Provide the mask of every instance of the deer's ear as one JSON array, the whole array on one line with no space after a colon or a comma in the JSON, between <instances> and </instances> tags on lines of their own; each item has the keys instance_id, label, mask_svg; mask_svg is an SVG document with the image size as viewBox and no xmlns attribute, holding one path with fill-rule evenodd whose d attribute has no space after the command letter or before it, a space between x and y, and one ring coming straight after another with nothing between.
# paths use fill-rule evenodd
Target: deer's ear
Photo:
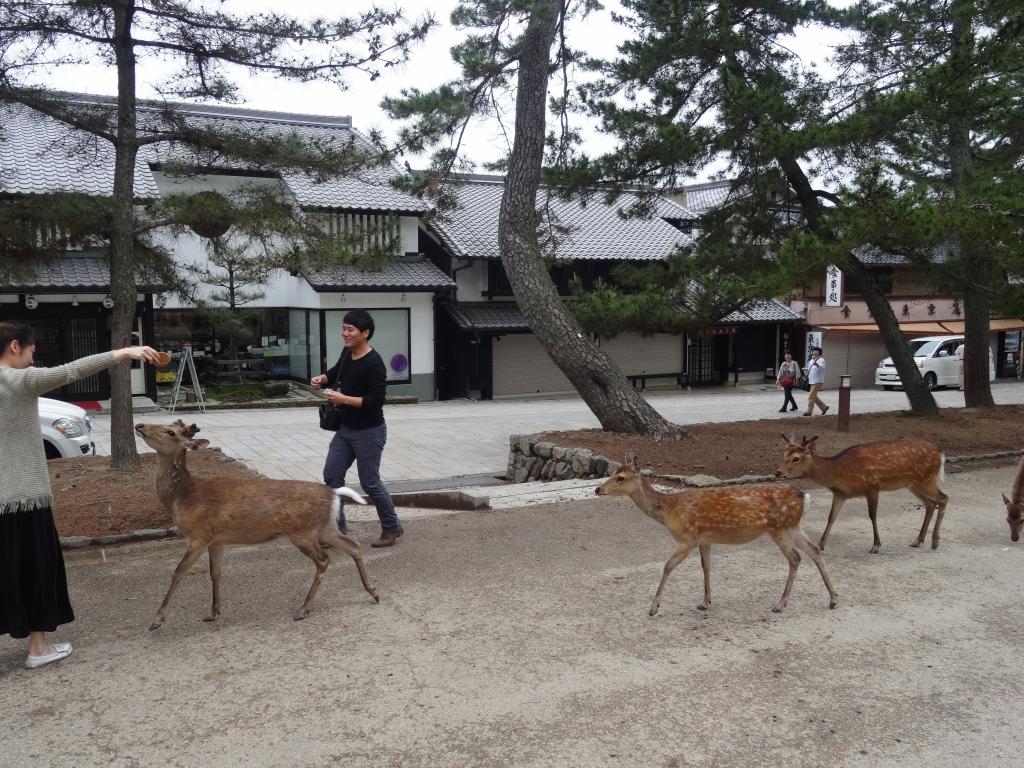
<instances>
[{"instance_id":1,"label":"deer's ear","mask_svg":"<svg viewBox=\"0 0 1024 768\"><path fill-rule=\"evenodd\" d=\"M628 450L624 457L624 464L629 465L633 465L636 460L636 456L633 450Z\"/></svg>"},{"instance_id":2,"label":"deer's ear","mask_svg":"<svg viewBox=\"0 0 1024 768\"><path fill-rule=\"evenodd\" d=\"M189 440L188 447L192 450L198 450L204 448L209 445L209 441L205 439L197 439L195 440Z\"/></svg>"},{"instance_id":3,"label":"deer's ear","mask_svg":"<svg viewBox=\"0 0 1024 768\"><path fill-rule=\"evenodd\" d=\"M787 436L786 434L780 433L783 440L789 445L793 445L795 441L795 435L791 434Z\"/></svg>"},{"instance_id":4,"label":"deer's ear","mask_svg":"<svg viewBox=\"0 0 1024 768\"><path fill-rule=\"evenodd\" d=\"M1003 501L1005 505L1010 505L1011 502L1009 498L1007 498L1006 494L1002 492L1001 496Z\"/></svg>"},{"instance_id":5,"label":"deer's ear","mask_svg":"<svg viewBox=\"0 0 1024 768\"><path fill-rule=\"evenodd\" d=\"M178 419L173 422L174 425L182 426L180 427L186 427L185 423L180 419Z\"/></svg>"},{"instance_id":6,"label":"deer's ear","mask_svg":"<svg viewBox=\"0 0 1024 768\"><path fill-rule=\"evenodd\" d=\"M200 431L197 425L193 423L187 429L189 437L192 437Z\"/></svg>"}]
</instances>

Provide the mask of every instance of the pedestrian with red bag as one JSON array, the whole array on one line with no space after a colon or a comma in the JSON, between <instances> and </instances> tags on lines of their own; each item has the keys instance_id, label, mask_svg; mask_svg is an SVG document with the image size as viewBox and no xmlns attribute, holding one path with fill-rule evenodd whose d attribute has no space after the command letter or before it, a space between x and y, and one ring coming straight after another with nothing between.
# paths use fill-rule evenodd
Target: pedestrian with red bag
<instances>
[{"instance_id":1,"label":"pedestrian with red bag","mask_svg":"<svg viewBox=\"0 0 1024 768\"><path fill-rule=\"evenodd\" d=\"M784 361L779 365L777 381L777 386L784 390L785 396L783 405L778 412L783 413L787 411L787 405L790 406L788 410L793 411L797 410L797 405L793 396L792 391L795 386L800 375L800 366L792 358L791 353L787 351L784 355Z\"/></svg>"}]
</instances>

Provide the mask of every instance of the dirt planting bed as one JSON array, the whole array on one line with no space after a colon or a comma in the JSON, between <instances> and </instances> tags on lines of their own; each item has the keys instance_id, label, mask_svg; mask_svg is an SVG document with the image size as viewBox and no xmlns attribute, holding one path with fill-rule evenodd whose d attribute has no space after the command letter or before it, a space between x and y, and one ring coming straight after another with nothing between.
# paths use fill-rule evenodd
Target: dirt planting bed
<instances>
[{"instance_id":1,"label":"dirt planting bed","mask_svg":"<svg viewBox=\"0 0 1024 768\"><path fill-rule=\"evenodd\" d=\"M827 455L853 444L882 440L903 439L927 439L937 444L947 456L973 455L1024 448L1024 406L1002 406L991 410L959 409L944 410L936 419L917 418L903 412L894 412L853 415L849 433L837 433L837 417L831 415L723 423L688 425L689 439L660 441L652 438L593 430L544 433L539 439L565 448L584 448L619 462L627 450L635 451L642 463L658 474L690 475L705 474L721 478L770 474L779 466L784 446L780 433L795 433L798 437L818 435L818 452Z\"/></svg>"}]
</instances>

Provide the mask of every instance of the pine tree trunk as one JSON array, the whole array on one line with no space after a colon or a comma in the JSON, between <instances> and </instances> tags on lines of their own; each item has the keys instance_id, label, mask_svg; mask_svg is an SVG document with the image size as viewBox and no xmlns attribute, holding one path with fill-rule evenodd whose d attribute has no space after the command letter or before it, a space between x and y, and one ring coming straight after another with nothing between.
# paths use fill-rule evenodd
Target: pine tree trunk
<instances>
[{"instance_id":1,"label":"pine tree trunk","mask_svg":"<svg viewBox=\"0 0 1024 768\"><path fill-rule=\"evenodd\" d=\"M984 254L978 254L973 242L957 233L957 244L960 249L960 261L964 285L965 348L963 356L965 405L969 407L995 407L988 375L990 320L990 299L987 291L991 278L991 268ZM962 203L968 202L970 184L975 174L975 166L971 148L969 116L962 113L960 104L969 102L966 95L970 88L968 63L974 59L973 6L966 2L957 2L953 10L951 61L964 63L954 69L960 76L954 83L950 93L950 116L948 142L951 182L954 196Z\"/></svg>"},{"instance_id":2,"label":"pine tree trunk","mask_svg":"<svg viewBox=\"0 0 1024 768\"><path fill-rule=\"evenodd\" d=\"M538 215L536 205L544 148L550 51L562 6L561 2L549 0L535 4L523 41L518 76L514 143L507 173L499 220L499 246L502 260L519 307L531 328L551 358L567 377L606 430L629 433L661 435L681 432L653 409L628 382L616 365L583 333L575 319L562 302L546 268L537 239Z\"/></svg>"},{"instance_id":3,"label":"pine tree trunk","mask_svg":"<svg viewBox=\"0 0 1024 768\"><path fill-rule=\"evenodd\" d=\"M115 27L114 44L118 77L117 130L110 239L110 295L114 303L111 327L111 344L114 349L130 345L136 314L136 290L133 248L134 236L134 174L137 151L136 132L135 58L131 34L133 8L130 3L126 6L114 4ZM133 426L131 367L123 363L111 369L111 443L112 467L117 470L134 471L140 467Z\"/></svg>"},{"instance_id":4,"label":"pine tree trunk","mask_svg":"<svg viewBox=\"0 0 1024 768\"><path fill-rule=\"evenodd\" d=\"M850 271L854 284L864 299L878 328L884 344L892 359L913 413L918 416L932 417L940 415L937 403L925 384L904 336L899 327L899 322L887 298L872 279L868 270L864 266L854 265Z\"/></svg>"}]
</instances>

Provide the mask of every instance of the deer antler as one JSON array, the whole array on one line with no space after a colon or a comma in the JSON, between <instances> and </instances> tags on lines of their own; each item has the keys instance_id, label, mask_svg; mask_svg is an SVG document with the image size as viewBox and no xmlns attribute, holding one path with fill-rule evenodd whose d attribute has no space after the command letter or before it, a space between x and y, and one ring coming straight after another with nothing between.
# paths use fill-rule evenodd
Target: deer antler
<instances>
[{"instance_id":1,"label":"deer antler","mask_svg":"<svg viewBox=\"0 0 1024 768\"><path fill-rule=\"evenodd\" d=\"M813 444L818 438L817 434L808 439L805 435L802 439L801 447L807 447Z\"/></svg>"}]
</instances>

